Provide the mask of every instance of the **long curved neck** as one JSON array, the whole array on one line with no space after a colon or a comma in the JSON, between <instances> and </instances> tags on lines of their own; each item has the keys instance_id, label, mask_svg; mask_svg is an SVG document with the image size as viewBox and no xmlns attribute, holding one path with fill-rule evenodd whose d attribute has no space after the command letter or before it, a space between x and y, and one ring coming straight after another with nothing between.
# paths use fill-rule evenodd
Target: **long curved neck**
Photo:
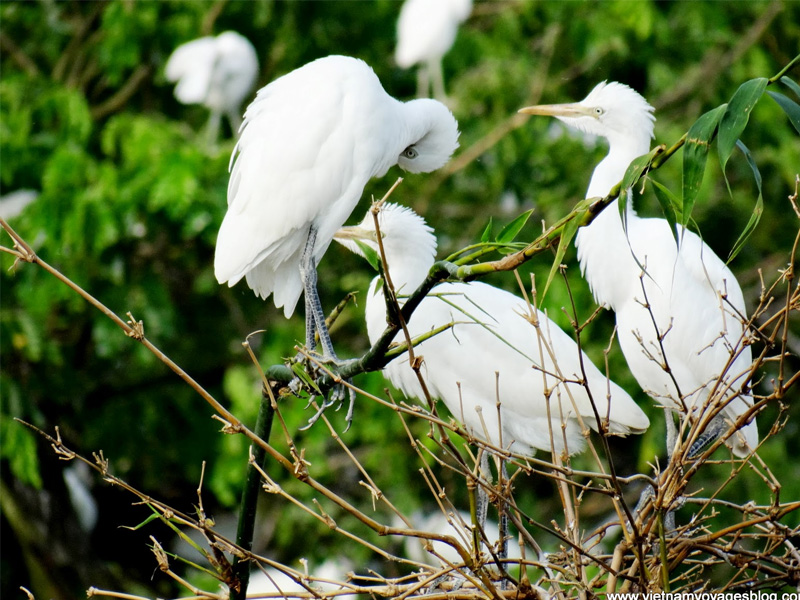
<instances>
[{"instance_id":1,"label":"long curved neck","mask_svg":"<svg viewBox=\"0 0 800 600\"><path fill-rule=\"evenodd\" d=\"M619 209L619 199L609 205L588 225L580 229L576 237L576 246L581 269L598 303L614 309L618 302L627 292L621 289L620 282L632 277L620 277L620 272L631 270L633 279L637 276L638 268L631 255ZM610 151L594 170L587 193L587 198L607 196L611 189L622 180L631 161L649 151L649 136L641 139L609 137ZM628 228L633 227L638 218L632 204L632 194L626 189L626 223Z\"/></svg>"}]
</instances>

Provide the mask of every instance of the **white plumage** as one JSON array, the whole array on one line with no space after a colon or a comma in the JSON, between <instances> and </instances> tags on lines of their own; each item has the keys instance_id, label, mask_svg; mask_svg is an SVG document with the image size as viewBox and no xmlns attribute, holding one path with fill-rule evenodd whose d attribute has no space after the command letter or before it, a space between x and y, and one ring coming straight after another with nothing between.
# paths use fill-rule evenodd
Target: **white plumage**
<instances>
[{"instance_id":1,"label":"white plumage","mask_svg":"<svg viewBox=\"0 0 800 600\"><path fill-rule=\"evenodd\" d=\"M423 374L431 394L443 400L451 413L476 435L496 445L502 445L516 452L532 455L536 449L551 450L551 429L553 446L558 453L566 448L569 453L580 451L586 444L576 417L580 415L585 425L597 429L597 423L586 388L576 382L583 378L580 363L582 359L595 405L601 418L609 418L611 433L642 433L650 425L647 417L624 390L606 378L578 348L575 342L543 313L536 311L541 333L522 315L528 315L528 307L523 300L513 294L480 282L439 284L418 306L407 325L412 338L454 321L453 328L424 341L416 347L416 353L424 357ZM390 275L399 295L408 295L422 283L434 261L437 240L424 220L409 209L386 203L378 216ZM386 328L386 306L376 278L372 283L366 297L366 317L369 339L373 344ZM404 355L388 364L384 372L394 386L408 396L423 397L417 378ZM356 253L361 251L352 240L356 238L377 249L373 216L369 213L359 226L342 229L336 239ZM499 373L500 423L497 414L496 373ZM545 389L552 389L549 403L549 417ZM567 426L562 436L562 417ZM396 341L404 339L401 332Z\"/></svg>"},{"instance_id":2,"label":"white plumage","mask_svg":"<svg viewBox=\"0 0 800 600\"><path fill-rule=\"evenodd\" d=\"M407 69L419 63L418 80L418 96L428 96L429 86L433 86L434 97L443 100L445 95L441 67L441 59L451 48L456 38L459 24L467 19L472 9L472 0L406 0L401 9L397 24L397 43L395 53L395 62L402 68Z\"/></svg>"},{"instance_id":3,"label":"white plumage","mask_svg":"<svg viewBox=\"0 0 800 600\"><path fill-rule=\"evenodd\" d=\"M218 281L232 286L244 277L254 292L265 299L272 294L276 307L283 307L285 316L291 316L305 284L300 269L313 270L327 249L337 229L341 227L358 202L369 178L383 175L395 164L410 172L428 172L443 166L457 147L458 125L449 110L438 101L423 99L403 103L386 94L373 70L361 60L342 56L331 56L313 61L263 87L246 112L240 139L234 151L228 191L228 209L219 231L215 257L215 273ZM306 301L316 294L315 285L305 285ZM308 245L308 266L300 263ZM322 333L325 324L315 323Z\"/></svg>"},{"instance_id":4,"label":"white plumage","mask_svg":"<svg viewBox=\"0 0 800 600\"><path fill-rule=\"evenodd\" d=\"M216 137L221 116L226 115L235 134L241 124L240 112L242 103L253 87L257 78L259 67L256 51L248 40L236 32L226 31L215 37L204 37L185 43L174 50L167 63L165 73L168 81L177 83L174 94L177 100L184 104L201 104L211 111L209 127L212 142Z\"/></svg>"},{"instance_id":5,"label":"white plumage","mask_svg":"<svg viewBox=\"0 0 800 600\"><path fill-rule=\"evenodd\" d=\"M747 314L742 291L733 273L695 233L681 228L679 248L665 219L639 217L633 209L630 192L626 208L627 236L624 230L617 200L610 205L587 226L580 229L575 240L581 268L598 303L615 310L620 344L630 369L642 388L661 405L681 408L681 395L687 407L701 407L713 392L715 398L728 403L723 413L731 422L753 405L751 395L741 387L753 361L743 322ZM520 112L554 116L573 128L607 138L610 152L595 168L586 197L604 197L622 179L631 160L648 152L654 124L653 109L642 96L624 84L602 82L580 103L529 107ZM737 455L745 455L759 443L755 418L727 441ZM665 356L675 382L663 367ZM641 265L647 269L643 278Z\"/></svg>"}]
</instances>

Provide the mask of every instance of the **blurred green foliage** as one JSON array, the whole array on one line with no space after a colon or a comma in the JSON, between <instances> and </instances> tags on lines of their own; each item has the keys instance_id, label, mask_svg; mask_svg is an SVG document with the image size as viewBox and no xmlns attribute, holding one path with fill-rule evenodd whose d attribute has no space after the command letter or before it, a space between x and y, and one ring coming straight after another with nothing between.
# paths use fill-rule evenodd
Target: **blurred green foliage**
<instances>
[{"instance_id":1,"label":"blurred green foliage","mask_svg":"<svg viewBox=\"0 0 800 600\"><path fill-rule=\"evenodd\" d=\"M146 336L246 422L254 423L259 397L259 376L240 344L250 332L265 329L250 340L264 367L294 354L293 345L304 336L302 315L288 319L241 284L232 289L217 286L212 269L215 236L226 207L227 165L234 143L229 134L210 152L203 145L204 108L178 105L163 75L164 62L178 43L234 28L255 43L261 63L259 87L317 57L335 53L358 56L372 65L389 94L405 99L414 94L414 73L393 66L394 24L400 5L395 1L355 2L132 2L5 2L0 5L0 194L33 188L39 197L10 222L40 256L117 313L144 320ZM580 100L599 80L619 80L641 91L657 109L656 143L674 143L702 113L727 101L744 80L772 76L795 55L800 34L800 5L792 2L530 2L478 2L444 63L446 84L461 131L462 154L496 134L498 141L455 170L407 177L392 199L415 207L438 232L441 257L478 240L491 217L497 231L524 210L535 210L519 239L532 239L543 220L551 224L583 196L592 168L605 152L542 118L513 126L516 109L532 103ZM60 478L62 466L45 445L12 419L18 417L50 432L58 425L67 444L85 456L102 449L116 475L155 497L191 511L203 461L207 463L204 502L209 513L235 510L244 477L247 446L242 438L221 435L208 406L142 346L125 337L113 323L46 272L2 256L0 452L4 490L2 593L22 585L57 598L78 597L88 586L109 580L112 587L172 593L166 581L149 579L154 565L142 538L115 528L142 522L149 511L129 508L132 497L92 481L101 514L81 576L59 574L76 566L47 554L70 541L51 537L27 542L9 516L33 488L60 499L63 519L73 519ZM769 283L788 259L798 225L787 202L800 161L798 137L778 104L764 95L742 137L763 177L764 217L732 265L751 307L759 300L761 276ZM406 511L431 506L432 500L396 415L363 399L345 440L392 501ZM730 196L715 161L710 161L692 214L704 238L720 256L727 256L751 215L758 193L745 157L735 152L726 168ZM343 552L347 542L314 520L269 496L259 521L266 552L277 559L316 558ZM316 477L346 497L363 495L358 474L321 423L299 435ZM324 307L331 308L349 290L364 293L373 272L345 250L333 246L319 268ZM794 421L760 453L784 484L782 499L800 497L796 406ZM569 250L565 259L569 288L556 278L544 306L566 328L570 289L582 321L596 309ZM653 408L653 428L641 438L618 443L621 471L645 470L662 448L663 420ZM361 308L350 308L332 331L339 354L356 356L367 348ZM599 362L612 333L613 317L605 312L584 331L584 347ZM518 493L533 514L544 515L555 506L552 485L525 479L532 493ZM758 477L747 472L726 490L730 500L768 501ZM649 407L615 346L608 360L613 377ZM351 222L361 218L371 196L382 197L400 171L370 183ZM679 160L670 161L654 178L677 194L681 185ZM531 273L542 286L551 266L544 256L521 269L526 285ZM299 404L283 407L288 426L294 432L312 413ZM300 483L277 471L272 475L300 499L312 496ZM444 471L441 482L463 508L466 491ZM357 378L357 385L378 394L385 385L378 373ZM642 214L658 214L656 198L649 190L636 204ZM516 289L512 274L489 277L491 283ZM360 565L372 559L360 546L346 551ZM698 486L725 476L710 468L697 477ZM766 433L777 408L760 417ZM34 511L24 516L28 523L48 520ZM411 423L416 435L425 439L425 425ZM333 413L334 426L343 429L343 413ZM44 577L35 564L56 565ZM346 516L339 525L359 528Z\"/></svg>"}]
</instances>

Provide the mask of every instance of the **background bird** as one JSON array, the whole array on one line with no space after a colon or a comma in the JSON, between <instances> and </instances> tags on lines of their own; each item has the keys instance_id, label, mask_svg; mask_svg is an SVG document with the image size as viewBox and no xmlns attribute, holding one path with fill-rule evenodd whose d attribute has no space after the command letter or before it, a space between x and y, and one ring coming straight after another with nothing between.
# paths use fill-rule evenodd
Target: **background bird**
<instances>
[{"instance_id":1,"label":"background bird","mask_svg":"<svg viewBox=\"0 0 800 600\"><path fill-rule=\"evenodd\" d=\"M246 38L233 31L226 31L215 37L204 37L185 43L174 50L167 63L165 73L168 81L177 83L174 93L177 100L184 104L200 104L211 110L207 132L209 143L217 141L222 115L227 116L233 135L237 133L241 125L241 104L255 85L260 65L254 47Z\"/></svg>"},{"instance_id":2,"label":"background bird","mask_svg":"<svg viewBox=\"0 0 800 600\"><path fill-rule=\"evenodd\" d=\"M745 381L753 359L746 335L746 311L742 291L733 273L695 233L679 227L677 243L666 219L638 217L633 207L629 190L624 229L617 199L588 225L579 230L575 240L581 268L597 302L615 311L620 345L630 368L643 390L660 404L679 409L684 406L700 411L716 402L727 403L723 413L731 423L753 405ZM609 145L608 155L595 167L586 197L605 197L622 178L632 159L648 153L655 120L652 108L641 95L622 83L599 83L582 102L570 104L544 105L521 109L522 113L554 116L575 129L605 138ZM737 456L744 456L759 443L755 418L726 441ZM675 433L671 413L667 413L668 452L672 452ZM719 420L713 428L722 430Z\"/></svg>"},{"instance_id":3,"label":"background bird","mask_svg":"<svg viewBox=\"0 0 800 600\"><path fill-rule=\"evenodd\" d=\"M426 97L431 91L434 97L442 101L446 98L441 62L442 58L451 48L456 38L459 24L467 19L472 9L472 0L406 0L401 9L397 24L397 44L395 52L395 60L398 66L407 69L419 63L417 75L417 97Z\"/></svg>"},{"instance_id":4,"label":"background bird","mask_svg":"<svg viewBox=\"0 0 800 600\"><path fill-rule=\"evenodd\" d=\"M414 173L432 171L444 165L458 145L457 121L443 104L426 98L403 103L387 95L371 68L361 60L342 56L329 56L312 62L272 82L258 92L257 97L247 109L240 139L234 150L228 192L228 209L219 231L214 264L217 281L232 286L244 277L256 294L266 299L272 294L276 307L283 307L286 318L290 317L303 290L306 295L306 345L312 350L317 329L326 356L335 358L316 288L316 266L338 230L355 207L369 178L384 175L392 165Z\"/></svg>"},{"instance_id":5,"label":"background bird","mask_svg":"<svg viewBox=\"0 0 800 600\"><path fill-rule=\"evenodd\" d=\"M439 284L418 306L407 325L412 338L452 322L454 327L422 342L415 350L425 358L421 372L432 395L442 399L451 413L478 437L521 454L533 454L537 449L574 454L586 446L578 418L596 431L597 425L592 400L602 420L607 418L609 431L616 434L641 433L650 425L647 417L627 393L598 370L575 342L543 313L533 309L539 328L526 319L530 309L522 299L508 292L480 282ZM435 260L436 238L423 219L408 208L386 203L378 216L388 270L398 295L408 295L422 283ZM376 276L367 292L365 312L369 339L373 344L386 328L386 304ZM405 354L388 364L383 372L406 396L425 397ZM363 254L355 239L377 250L376 232L371 212L358 226L342 228L335 239L357 254ZM585 374L588 388L581 384ZM498 417L498 380L500 408Z\"/></svg>"}]
</instances>

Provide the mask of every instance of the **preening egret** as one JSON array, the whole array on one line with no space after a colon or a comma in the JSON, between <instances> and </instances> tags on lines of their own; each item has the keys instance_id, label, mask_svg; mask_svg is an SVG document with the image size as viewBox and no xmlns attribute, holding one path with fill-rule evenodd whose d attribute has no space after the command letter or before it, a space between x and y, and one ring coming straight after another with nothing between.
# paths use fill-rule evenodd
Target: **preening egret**
<instances>
[{"instance_id":1,"label":"preening egret","mask_svg":"<svg viewBox=\"0 0 800 600\"><path fill-rule=\"evenodd\" d=\"M695 233L681 228L678 247L666 219L639 217L633 209L630 191L626 208L626 233L616 200L576 234L576 246L581 268L597 302L615 311L620 345L630 369L644 391L662 405L681 410L683 403L699 417L704 408L726 404L722 414L732 423L754 404L744 382L752 361L745 328L746 311L742 291L733 273ZM605 197L622 178L631 160L649 151L654 125L653 109L640 94L621 83L599 83L583 101L571 104L543 105L521 109L521 113L555 116L570 127L606 138L609 144L609 153L595 168L586 197ZM759 443L755 417L726 441L737 456L744 456ZM668 453L673 449L674 422L668 412Z\"/></svg>"},{"instance_id":2,"label":"preening egret","mask_svg":"<svg viewBox=\"0 0 800 600\"><path fill-rule=\"evenodd\" d=\"M241 125L241 104L254 86L259 70L257 54L252 44L244 37L234 31L226 31L215 37L204 37L185 43L174 50L166 65L165 72L168 81L177 83L174 93L177 100L184 104L201 104L210 110L208 134L211 143L216 141L222 115L226 114L234 136Z\"/></svg>"},{"instance_id":3,"label":"preening egret","mask_svg":"<svg viewBox=\"0 0 800 600\"><path fill-rule=\"evenodd\" d=\"M472 9L472 0L406 0L402 6L397 25L397 44L395 52L395 62L402 68L407 69L416 64L420 64L417 75L417 97L427 97L430 89L433 93L434 97L443 101L445 97L441 60L452 46L455 40L459 24L467 19Z\"/></svg>"},{"instance_id":4,"label":"preening egret","mask_svg":"<svg viewBox=\"0 0 800 600\"><path fill-rule=\"evenodd\" d=\"M246 110L241 135L231 159L232 167L228 190L228 208L218 235L214 265L217 281L232 286L244 277L256 294L266 299L272 294L276 307L283 307L286 318L291 317L301 293L305 292L306 316L306 345L313 350L316 329L319 333L325 356L336 360L316 288L316 266L338 230L355 207L369 178L383 175L395 164L410 172L429 172L443 166L457 147L458 129L456 121L444 104L426 98L403 103L387 95L371 68L359 59L333 55L313 61L265 86Z\"/></svg>"},{"instance_id":5,"label":"preening egret","mask_svg":"<svg viewBox=\"0 0 800 600\"><path fill-rule=\"evenodd\" d=\"M530 312L525 302L516 295L480 282L441 283L421 302L406 325L412 338L453 322L453 327L418 344L416 352L424 357L422 373L431 394L443 400L450 412L476 436L513 451L531 455L538 449L574 453L586 446L578 420L597 430L593 401L601 419L608 419L608 430L615 434L642 433L649 425L648 418L624 390L606 378L578 348L577 343L544 314L533 309L538 328L525 318ZM392 204L385 204L378 216L388 270L398 295L411 293L422 283L434 261L437 242L431 228L413 210ZM376 276L367 293L365 310L369 340L374 343L386 329L386 305ZM418 380L405 355L389 363L384 371L392 384L408 396L424 397ZM377 250L374 216L370 212L358 226L341 228L335 239L357 254L363 254L355 239ZM587 380L590 393L579 381ZM499 392L500 416L496 404Z\"/></svg>"}]
</instances>

